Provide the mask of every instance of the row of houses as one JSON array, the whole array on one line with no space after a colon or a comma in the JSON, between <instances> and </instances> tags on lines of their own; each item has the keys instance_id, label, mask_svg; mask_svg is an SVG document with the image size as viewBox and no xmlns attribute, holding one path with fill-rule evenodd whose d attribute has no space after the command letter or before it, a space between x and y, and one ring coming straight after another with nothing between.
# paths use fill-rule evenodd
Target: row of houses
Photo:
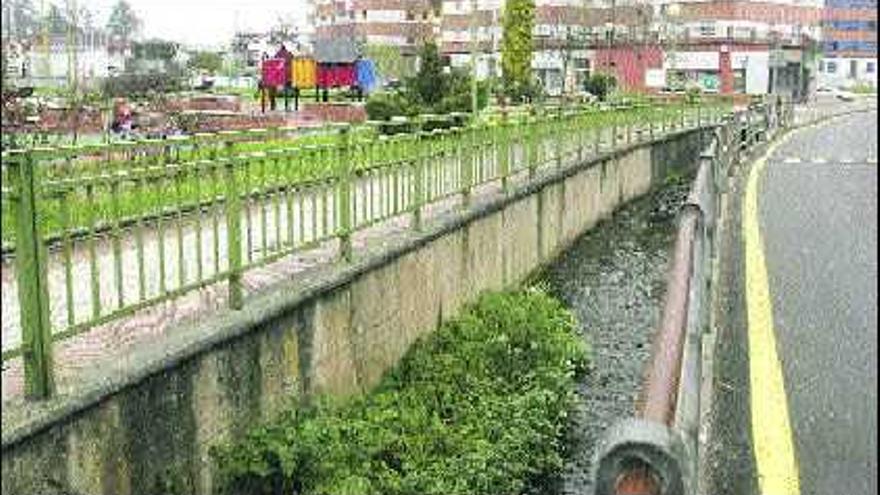
<instances>
[{"instance_id":1,"label":"row of houses","mask_svg":"<svg viewBox=\"0 0 880 495\"><path fill-rule=\"evenodd\" d=\"M6 66L6 80L23 85L62 87L70 83L71 78L75 74L80 85L89 85L124 72L161 72L169 70L170 66L185 67L194 51L173 42L158 40L122 40L113 38L100 31L81 33L71 41L66 35L51 35L44 39L3 39L3 53ZM227 49L221 52L224 66L229 68L216 76L231 80L241 79L232 76L256 76L260 61L266 53L274 53L281 43L298 52L306 49L297 33L279 37L277 33L241 32L235 34ZM163 51L169 52L155 54L150 51L158 52Z\"/></svg>"},{"instance_id":2,"label":"row of houses","mask_svg":"<svg viewBox=\"0 0 880 495\"><path fill-rule=\"evenodd\" d=\"M810 84L845 86L860 84L876 85L876 0L536 0L533 69L551 94L578 87L586 76L595 70L612 71L627 89L647 91L692 83L711 91L759 94L774 91L798 94L808 91ZM418 46L429 38L436 41L453 67L469 66L472 48L477 51L476 73L481 78L500 74L501 17L504 0L311 0L315 42L331 38L350 37L371 45L395 46L404 56L414 56Z\"/></svg>"}]
</instances>

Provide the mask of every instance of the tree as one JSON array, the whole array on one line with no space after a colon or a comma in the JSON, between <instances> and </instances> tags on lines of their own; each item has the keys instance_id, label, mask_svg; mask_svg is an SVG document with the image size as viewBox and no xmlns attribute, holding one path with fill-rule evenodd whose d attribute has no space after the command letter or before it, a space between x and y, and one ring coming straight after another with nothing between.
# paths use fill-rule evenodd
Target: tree
<instances>
[{"instance_id":1,"label":"tree","mask_svg":"<svg viewBox=\"0 0 880 495\"><path fill-rule=\"evenodd\" d=\"M137 16L130 4L125 0L119 0L114 7L107 24L107 29L110 34L126 40L135 35L138 31L141 25L141 21Z\"/></svg>"},{"instance_id":2,"label":"tree","mask_svg":"<svg viewBox=\"0 0 880 495\"><path fill-rule=\"evenodd\" d=\"M10 35L19 40L26 40L35 34L38 29L38 22L37 15L31 0L15 0L10 2L9 6L4 15L4 24L11 22L12 26L7 26ZM6 15L10 16L7 19Z\"/></svg>"},{"instance_id":3,"label":"tree","mask_svg":"<svg viewBox=\"0 0 880 495\"><path fill-rule=\"evenodd\" d=\"M439 102L444 96L445 84L446 79L443 73L443 64L436 44L432 42L427 42L420 48L420 66L412 85L422 102L427 105L433 105Z\"/></svg>"},{"instance_id":4,"label":"tree","mask_svg":"<svg viewBox=\"0 0 880 495\"><path fill-rule=\"evenodd\" d=\"M192 70L205 72L212 75L220 72L223 66L223 58L219 53L207 51L201 51L193 53L193 54L187 63L187 67Z\"/></svg>"},{"instance_id":5,"label":"tree","mask_svg":"<svg viewBox=\"0 0 880 495\"><path fill-rule=\"evenodd\" d=\"M296 42L298 31L296 25L295 18L288 14L283 14L277 13L275 23L270 32L270 42L273 44L289 44L291 49Z\"/></svg>"},{"instance_id":6,"label":"tree","mask_svg":"<svg viewBox=\"0 0 880 495\"><path fill-rule=\"evenodd\" d=\"M404 58L399 47L390 45L378 44L367 44L364 48L364 55L375 62L378 73L385 79L395 79L400 80L413 75L412 68Z\"/></svg>"},{"instance_id":7,"label":"tree","mask_svg":"<svg viewBox=\"0 0 880 495\"><path fill-rule=\"evenodd\" d=\"M67 33L68 21L64 14L58 6L54 4L50 4L46 18L49 33L53 35L62 35Z\"/></svg>"},{"instance_id":8,"label":"tree","mask_svg":"<svg viewBox=\"0 0 880 495\"><path fill-rule=\"evenodd\" d=\"M533 31L535 20L535 5L534 0L506 0L503 16L503 31L501 44L502 58L502 80L505 92L511 97L517 99L521 97L530 95L532 90L531 69L531 63L533 47Z\"/></svg>"}]
</instances>

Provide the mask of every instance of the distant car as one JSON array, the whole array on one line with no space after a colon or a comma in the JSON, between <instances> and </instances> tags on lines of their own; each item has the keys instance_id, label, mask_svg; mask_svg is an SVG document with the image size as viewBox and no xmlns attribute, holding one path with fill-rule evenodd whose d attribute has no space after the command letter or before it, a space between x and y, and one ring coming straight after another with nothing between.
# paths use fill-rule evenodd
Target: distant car
<instances>
[{"instance_id":1,"label":"distant car","mask_svg":"<svg viewBox=\"0 0 880 495\"><path fill-rule=\"evenodd\" d=\"M384 85L383 84L384 89L391 90L399 89L403 87L403 82L397 79L388 79L390 80L386 81Z\"/></svg>"},{"instance_id":2,"label":"distant car","mask_svg":"<svg viewBox=\"0 0 880 495\"><path fill-rule=\"evenodd\" d=\"M203 91L210 90L214 85L214 80L210 79L202 79L198 85L193 88L196 90Z\"/></svg>"},{"instance_id":3,"label":"distant car","mask_svg":"<svg viewBox=\"0 0 880 495\"><path fill-rule=\"evenodd\" d=\"M843 90L837 90L833 93L837 98L843 101L855 101L855 94L851 92Z\"/></svg>"},{"instance_id":4,"label":"distant car","mask_svg":"<svg viewBox=\"0 0 880 495\"><path fill-rule=\"evenodd\" d=\"M842 89L826 86L821 86L816 89L816 93L825 95L832 96L843 101L853 101L855 98L855 94L851 92Z\"/></svg>"}]
</instances>

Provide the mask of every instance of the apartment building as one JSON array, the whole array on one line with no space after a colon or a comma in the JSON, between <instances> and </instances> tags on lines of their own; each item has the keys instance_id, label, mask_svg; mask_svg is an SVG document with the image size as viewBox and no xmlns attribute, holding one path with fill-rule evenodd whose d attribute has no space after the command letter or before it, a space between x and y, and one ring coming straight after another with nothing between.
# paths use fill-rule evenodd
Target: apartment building
<instances>
[{"instance_id":1,"label":"apartment building","mask_svg":"<svg viewBox=\"0 0 880 495\"><path fill-rule=\"evenodd\" d=\"M436 37L440 15L439 2L428 0L310 0L312 7L312 23L314 27L314 43L319 44L323 39L342 38L352 38L367 45L380 45L397 47L404 56L415 55L419 45Z\"/></svg>"},{"instance_id":2,"label":"apartment building","mask_svg":"<svg viewBox=\"0 0 880 495\"><path fill-rule=\"evenodd\" d=\"M695 84L710 92L763 94L772 91L797 95L807 93L819 63L811 56L823 34L822 21L823 0L537 0L532 65L535 73L550 94L578 89L593 70L614 72L623 88L636 91L656 91L675 86ZM315 42L324 37L353 36L370 43L397 46L404 53L414 53L416 46L427 38L435 39L453 67L468 67L474 49L478 78L500 76L503 0L314 0Z\"/></svg>"},{"instance_id":3,"label":"apartment building","mask_svg":"<svg viewBox=\"0 0 880 495\"><path fill-rule=\"evenodd\" d=\"M31 39L23 42L14 41L4 44L4 48L11 56L8 61L7 76L13 84L40 86L62 87L68 84L70 75L75 65L80 85L90 86L107 77L123 70L127 60L131 55L131 44L112 39L103 32L91 32L77 38L75 44L71 46L66 36L51 35L44 45Z\"/></svg>"},{"instance_id":4,"label":"apartment building","mask_svg":"<svg viewBox=\"0 0 880 495\"><path fill-rule=\"evenodd\" d=\"M823 27L822 58L819 69L819 83L826 86L847 88L857 85L869 85L877 88L877 41L878 37L877 18L877 0L826 0L822 26Z\"/></svg>"},{"instance_id":5,"label":"apartment building","mask_svg":"<svg viewBox=\"0 0 880 495\"><path fill-rule=\"evenodd\" d=\"M596 47L611 46L625 38L631 42L648 42L652 11L651 6L643 2L620 0L613 3L593 0L536 0L533 38L534 48L532 64L535 73L550 95L580 87L591 69L591 65L596 57ZM503 0L444 0L442 7L441 36L441 50L448 55L453 66L467 66L470 62L472 22L475 31L476 71L479 77L500 76Z\"/></svg>"},{"instance_id":6,"label":"apartment building","mask_svg":"<svg viewBox=\"0 0 880 495\"><path fill-rule=\"evenodd\" d=\"M724 93L745 93L752 94L781 93L800 98L812 91L818 64L815 54L822 36L822 0L776 0L762 1L740 0L669 2L659 4L657 21L664 26L666 54L664 62L665 85L695 84L706 90Z\"/></svg>"}]
</instances>

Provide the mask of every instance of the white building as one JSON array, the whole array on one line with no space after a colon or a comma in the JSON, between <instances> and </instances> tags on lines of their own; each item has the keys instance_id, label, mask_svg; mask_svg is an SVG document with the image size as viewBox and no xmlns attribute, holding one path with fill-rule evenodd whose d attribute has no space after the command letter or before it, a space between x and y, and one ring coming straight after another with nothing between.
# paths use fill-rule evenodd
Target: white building
<instances>
[{"instance_id":1,"label":"white building","mask_svg":"<svg viewBox=\"0 0 880 495\"><path fill-rule=\"evenodd\" d=\"M827 57L819 61L818 81L819 87L829 87L849 89L861 85L876 88L878 84L877 71L877 58L855 57Z\"/></svg>"}]
</instances>

